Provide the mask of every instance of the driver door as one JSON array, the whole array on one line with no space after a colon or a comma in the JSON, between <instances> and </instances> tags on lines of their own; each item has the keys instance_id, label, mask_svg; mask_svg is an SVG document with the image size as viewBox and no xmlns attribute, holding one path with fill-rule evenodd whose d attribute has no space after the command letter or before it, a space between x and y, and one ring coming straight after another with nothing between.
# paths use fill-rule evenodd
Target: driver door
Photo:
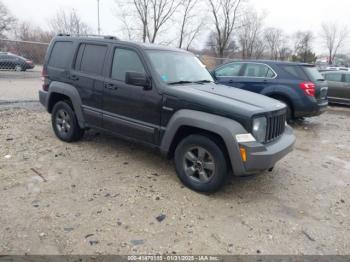
<instances>
[{"instance_id":1,"label":"driver door","mask_svg":"<svg viewBox=\"0 0 350 262\"><path fill-rule=\"evenodd\" d=\"M138 86L130 85L125 82L125 77L127 72L148 73L141 55L136 49L127 48L115 46L112 51L109 74L104 84L103 101L103 127L108 130L120 135L145 142L151 144L156 144L160 125L160 111L162 99L161 95L157 92L155 86L150 90L146 90L142 87Z\"/></svg>"}]
</instances>

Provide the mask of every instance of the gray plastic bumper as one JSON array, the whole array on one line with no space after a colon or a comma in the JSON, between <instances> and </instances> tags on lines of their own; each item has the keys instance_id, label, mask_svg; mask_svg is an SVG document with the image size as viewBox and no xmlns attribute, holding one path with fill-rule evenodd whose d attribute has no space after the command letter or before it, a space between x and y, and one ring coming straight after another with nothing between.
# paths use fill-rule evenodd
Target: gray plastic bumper
<instances>
[{"instance_id":1,"label":"gray plastic bumper","mask_svg":"<svg viewBox=\"0 0 350 262\"><path fill-rule=\"evenodd\" d=\"M39 91L39 100L42 105L47 109L47 102L48 92L47 92L40 90Z\"/></svg>"},{"instance_id":2,"label":"gray plastic bumper","mask_svg":"<svg viewBox=\"0 0 350 262\"><path fill-rule=\"evenodd\" d=\"M288 125L283 135L279 139L272 143L265 145L257 142L245 143L240 144L240 147L245 147L247 154L247 161L243 162L243 168L241 174L236 175L242 176L246 175L259 173L269 169L275 166L275 164L293 150L296 139L291 128Z\"/></svg>"}]
</instances>

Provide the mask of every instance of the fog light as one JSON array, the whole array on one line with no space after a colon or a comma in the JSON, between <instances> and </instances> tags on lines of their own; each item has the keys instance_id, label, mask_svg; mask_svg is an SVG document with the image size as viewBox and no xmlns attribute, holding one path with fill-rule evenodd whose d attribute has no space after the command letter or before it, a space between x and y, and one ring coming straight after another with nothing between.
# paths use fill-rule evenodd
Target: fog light
<instances>
[{"instance_id":1,"label":"fog light","mask_svg":"<svg viewBox=\"0 0 350 262\"><path fill-rule=\"evenodd\" d=\"M247 161L247 156L246 149L242 147L241 146L240 151L241 157L244 163L245 162Z\"/></svg>"}]
</instances>

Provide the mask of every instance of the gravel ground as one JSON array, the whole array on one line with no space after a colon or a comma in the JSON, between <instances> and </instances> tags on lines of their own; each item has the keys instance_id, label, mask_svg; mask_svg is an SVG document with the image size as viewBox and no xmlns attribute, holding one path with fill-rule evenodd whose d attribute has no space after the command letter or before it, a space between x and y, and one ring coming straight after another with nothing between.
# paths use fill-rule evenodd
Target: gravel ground
<instances>
[{"instance_id":1,"label":"gravel ground","mask_svg":"<svg viewBox=\"0 0 350 262\"><path fill-rule=\"evenodd\" d=\"M35 78L23 79L25 78L19 79L10 79L2 78L0 73L0 106L3 102L14 101L34 101L34 100L38 101L38 92L41 87L41 81L39 77Z\"/></svg>"},{"instance_id":2,"label":"gravel ground","mask_svg":"<svg viewBox=\"0 0 350 262\"><path fill-rule=\"evenodd\" d=\"M183 187L176 176L172 162L165 160L152 150L90 130L81 142L67 145L56 139L50 125L50 116L45 112L31 109L3 107L0 111L0 211L0 254L167 254L350 254L350 109L334 107L320 117L294 124L297 141L294 151L278 164L273 172L249 178L233 178L220 193L209 195L198 194Z\"/></svg>"}]
</instances>

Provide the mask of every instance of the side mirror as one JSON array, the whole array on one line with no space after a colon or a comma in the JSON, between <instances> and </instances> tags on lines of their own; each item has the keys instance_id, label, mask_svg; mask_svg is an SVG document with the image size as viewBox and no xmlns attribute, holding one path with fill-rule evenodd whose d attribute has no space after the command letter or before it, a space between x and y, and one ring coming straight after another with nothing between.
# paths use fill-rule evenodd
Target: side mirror
<instances>
[{"instance_id":1,"label":"side mirror","mask_svg":"<svg viewBox=\"0 0 350 262\"><path fill-rule=\"evenodd\" d=\"M152 89L151 82L149 78L145 73L131 72L126 72L126 76L125 80L126 84L132 85L139 86L143 87L145 90L149 90Z\"/></svg>"}]
</instances>

